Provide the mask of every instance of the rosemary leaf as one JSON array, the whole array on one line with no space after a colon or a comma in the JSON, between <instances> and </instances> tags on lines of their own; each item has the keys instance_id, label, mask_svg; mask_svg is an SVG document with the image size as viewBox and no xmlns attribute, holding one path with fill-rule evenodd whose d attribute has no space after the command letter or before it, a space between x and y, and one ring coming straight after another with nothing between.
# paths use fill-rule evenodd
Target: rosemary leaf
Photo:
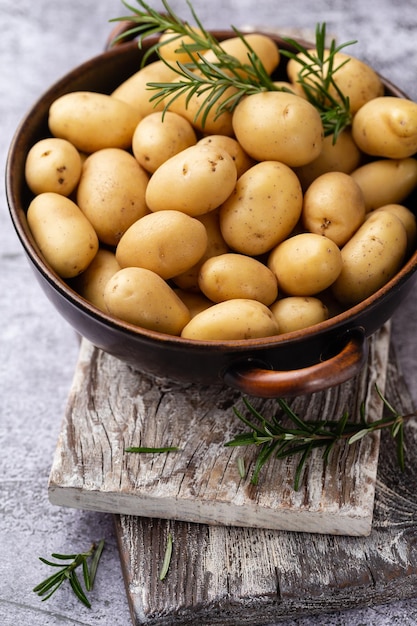
<instances>
[{"instance_id":1,"label":"rosemary leaf","mask_svg":"<svg viewBox=\"0 0 417 626\"><path fill-rule=\"evenodd\" d=\"M162 565L161 572L160 570L159 580L162 581L166 578L169 568L171 560L172 555L173 543L173 539L171 533L168 533L167 542L164 558Z\"/></svg>"}]
</instances>

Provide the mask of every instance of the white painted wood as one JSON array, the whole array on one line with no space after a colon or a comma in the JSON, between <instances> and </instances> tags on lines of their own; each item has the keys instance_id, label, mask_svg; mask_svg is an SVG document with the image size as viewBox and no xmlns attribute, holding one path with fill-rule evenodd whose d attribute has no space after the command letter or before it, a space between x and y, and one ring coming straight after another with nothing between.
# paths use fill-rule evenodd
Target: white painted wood
<instances>
[{"instance_id":1,"label":"white painted wood","mask_svg":"<svg viewBox=\"0 0 417 626\"><path fill-rule=\"evenodd\" d=\"M116 359L102 352L83 340L72 387L49 480L49 497L52 504L129 515L207 524L356 536L367 536L371 530L379 447L379 433L368 437L353 446L339 445L332 451L327 467L323 464L320 451L316 451L305 469L300 491L294 492L293 485L297 458L281 461L273 460L265 467L258 486L253 486L250 481L256 449L226 448L224 443L246 428L233 413L233 406L243 406L238 392L224 387L214 388L183 385L137 373ZM294 399L290 405L302 415L332 419L339 417L348 409L352 417L358 416L360 403L365 399L369 420L381 417L382 403L375 389L375 382L384 391L390 332L387 324L371 340L367 367L353 380L328 391ZM167 454L134 454L124 452L128 446L159 446L177 445L181 451ZM278 409L276 401L251 398L252 402L266 415ZM240 478L237 465L238 456L243 456L248 473L245 479Z\"/></svg>"}]
</instances>

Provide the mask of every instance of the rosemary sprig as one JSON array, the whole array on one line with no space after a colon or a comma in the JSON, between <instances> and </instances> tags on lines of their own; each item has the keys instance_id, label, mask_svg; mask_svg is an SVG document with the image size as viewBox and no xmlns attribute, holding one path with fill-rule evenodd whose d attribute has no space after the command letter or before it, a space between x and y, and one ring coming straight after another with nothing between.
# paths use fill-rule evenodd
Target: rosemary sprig
<instances>
[{"instance_id":1,"label":"rosemary sprig","mask_svg":"<svg viewBox=\"0 0 417 626\"><path fill-rule=\"evenodd\" d=\"M123 0L123 4L132 11L132 15L113 19L112 21L131 21L135 25L115 40L136 36L140 48L145 38L168 30L178 42L178 50L188 55L189 63L168 63L159 52L167 42L158 40L144 53L143 64L155 53L178 74L178 80L170 82L150 82L147 87L157 92L149 99L156 103L164 102L164 113L177 98L186 95L186 105L194 95L201 96L201 104L195 116L197 120L200 116L203 128L210 111L214 108L214 119L226 111L233 111L243 97L264 91L292 91L285 87L277 86L271 78L257 55L237 28L231 27L236 36L240 37L248 49L247 62L243 63L225 52L220 42L204 28L191 3L186 0L197 28L180 19L171 8L166 0L161 0L165 13L160 13L151 7L143 0L136 0L140 8L135 8ZM347 60L336 66L335 61L336 53L355 42L348 42L338 46L333 39L327 52L325 46L326 28L324 24L316 26L316 54L289 37L284 39L296 49L295 53L281 50L282 55L294 59L302 65L298 78L308 100L318 109L322 120L325 135L333 134L335 142L339 133L351 123L349 100L339 89L333 76ZM206 59L202 53L209 50L214 53L216 61L212 62ZM183 42L184 37L193 43ZM299 52L303 53L302 57L298 56Z\"/></svg>"},{"instance_id":2,"label":"rosemary sprig","mask_svg":"<svg viewBox=\"0 0 417 626\"><path fill-rule=\"evenodd\" d=\"M77 597L87 608L91 608L91 604L87 598L86 593L92 590L94 583L100 558L104 547L104 541L103 539L96 545L94 542L87 552L76 554L63 554L53 553L51 557L60 561L70 561L70 563L63 566L62 563L51 561L39 556L40 561L49 566L56 568L60 568L58 572L48 577L32 590L46 602L60 587L65 581L69 581L71 588ZM76 572L76 571L81 566L85 591Z\"/></svg>"},{"instance_id":3,"label":"rosemary sprig","mask_svg":"<svg viewBox=\"0 0 417 626\"><path fill-rule=\"evenodd\" d=\"M404 424L406 420L416 416L416 413L403 416L391 405L376 386L376 390L388 412L387 416L375 421L367 422L364 403L360 407L359 421L350 421L348 412L344 413L339 420L305 420L295 413L284 399L278 397L277 401L280 411L268 419L259 413L250 401L243 397L243 401L250 416L245 416L238 408L234 407L234 413L250 430L237 436L226 444L226 446L244 446L253 445L258 446L259 450L251 479L252 484L257 484L261 470L271 457L282 459L293 456L299 455L294 481L294 489L299 491L302 471L313 450L317 448L323 448L323 459L326 464L331 451L337 442L344 441L351 445L368 435L379 430L388 429L397 446L397 457L400 469L404 471ZM283 418L289 419L293 426L288 427L283 424Z\"/></svg>"}]
</instances>

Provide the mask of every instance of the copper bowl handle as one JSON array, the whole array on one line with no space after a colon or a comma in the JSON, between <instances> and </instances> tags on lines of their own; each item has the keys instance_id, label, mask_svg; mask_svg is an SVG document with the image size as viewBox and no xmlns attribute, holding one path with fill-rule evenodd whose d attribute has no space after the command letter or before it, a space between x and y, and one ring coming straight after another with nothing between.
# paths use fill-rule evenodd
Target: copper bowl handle
<instances>
[{"instance_id":1,"label":"copper bowl handle","mask_svg":"<svg viewBox=\"0 0 417 626\"><path fill-rule=\"evenodd\" d=\"M349 380L359 373L367 360L368 350L367 338L361 329L348 331L348 340L339 352L335 355L314 365L299 369L284 371L278 371L252 367L247 364L233 366L224 373L223 378L226 385L237 389L245 394L263 398L290 397L312 393L336 386Z\"/></svg>"}]
</instances>

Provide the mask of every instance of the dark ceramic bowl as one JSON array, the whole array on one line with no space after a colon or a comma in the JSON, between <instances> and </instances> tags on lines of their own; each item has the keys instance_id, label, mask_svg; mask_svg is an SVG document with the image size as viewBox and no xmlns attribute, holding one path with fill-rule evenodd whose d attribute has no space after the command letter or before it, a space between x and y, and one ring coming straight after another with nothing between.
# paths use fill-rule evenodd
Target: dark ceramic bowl
<instances>
[{"instance_id":1,"label":"dark ceramic bowl","mask_svg":"<svg viewBox=\"0 0 417 626\"><path fill-rule=\"evenodd\" d=\"M49 134L47 122L49 107L54 100L65 93L78 90L100 91L107 94L138 69L142 54L134 40L108 50L75 69L52 86L29 111L15 134L8 157L6 177L6 188L11 218L19 238L41 287L54 306L77 332L99 348L119 358L136 369L158 377L203 385L226 384L250 395L262 397L290 396L318 391L341 383L355 376L367 360L367 339L388 320L413 287L417 260L416 251L397 275L371 297L346 311L312 327L299 331L268 338L234 341L192 341L139 328L103 313L83 299L52 271L38 253L26 221L26 212L31 196L25 182L24 172L26 155L33 144ZM387 94L404 97L403 93L384 79ZM231 35L231 31L214 33L220 40ZM289 44L273 36L280 47L289 49Z\"/></svg>"}]
</instances>

